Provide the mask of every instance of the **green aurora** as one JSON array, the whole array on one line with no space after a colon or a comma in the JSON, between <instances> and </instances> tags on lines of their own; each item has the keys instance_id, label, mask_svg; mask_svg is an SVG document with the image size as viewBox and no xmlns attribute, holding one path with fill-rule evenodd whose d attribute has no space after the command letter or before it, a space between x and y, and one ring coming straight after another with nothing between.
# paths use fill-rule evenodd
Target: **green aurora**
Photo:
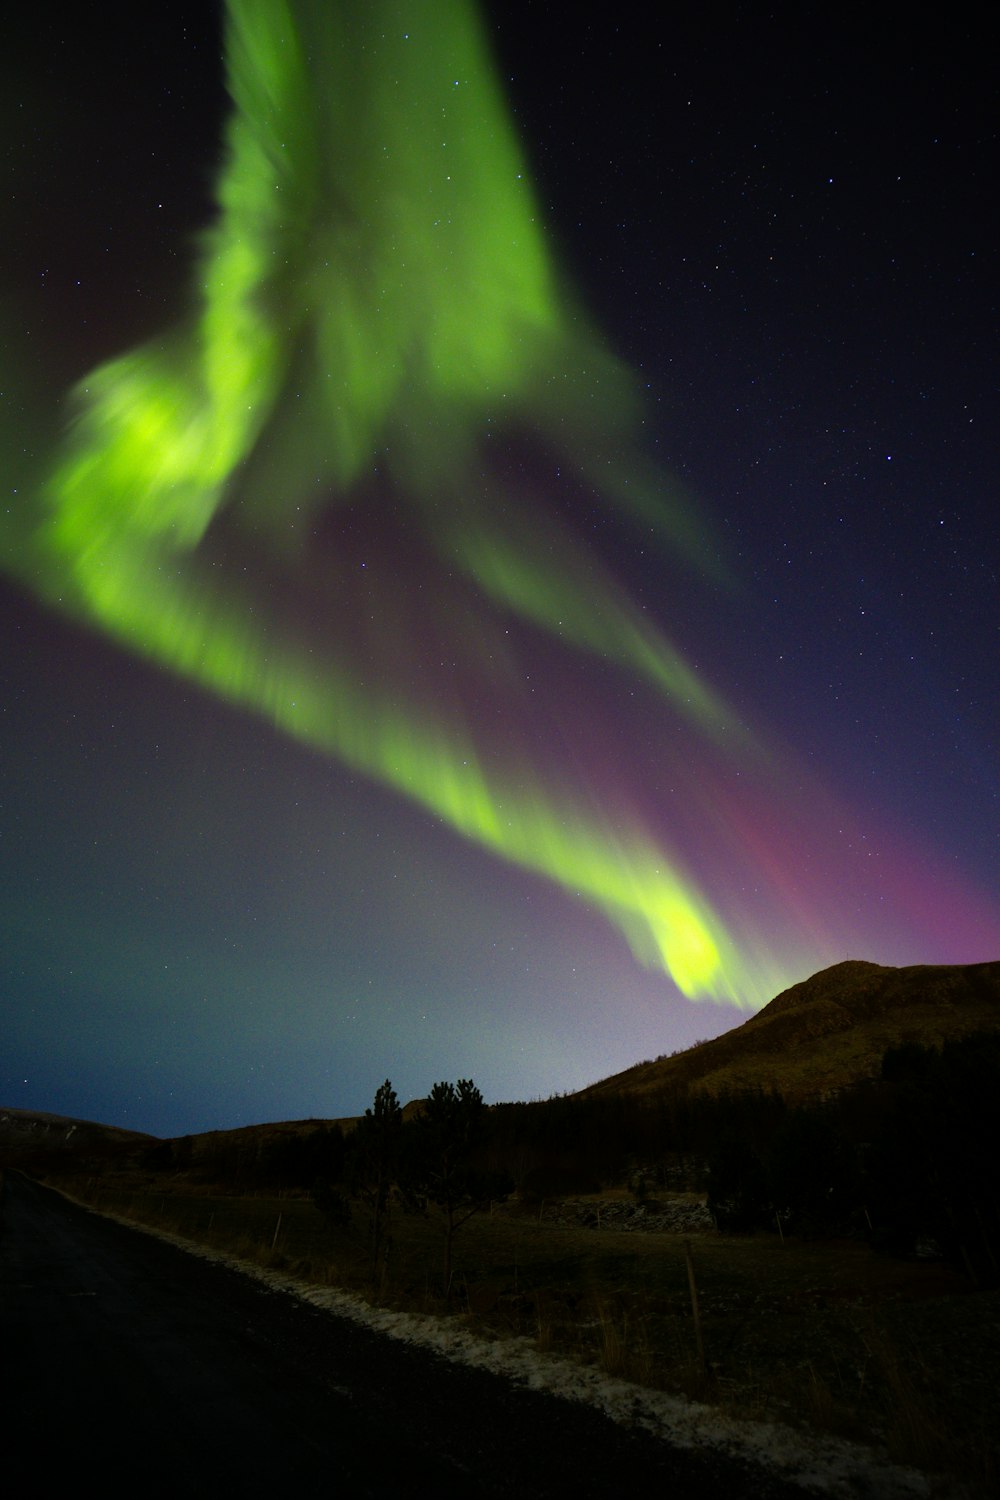
<instances>
[{"instance_id":1,"label":"green aurora","mask_svg":"<svg viewBox=\"0 0 1000 1500\"><path fill-rule=\"evenodd\" d=\"M73 423L40 485L40 503L29 541L5 544L5 564L48 603L401 792L495 854L550 879L606 914L643 964L664 970L685 995L749 1003L736 945L678 852L602 802L584 779L554 774L525 741L490 747L463 707L378 671L379 662L406 651L406 612L365 625L368 655L325 627L345 605L344 567L315 538L374 506L373 489L404 508L403 542L415 537L458 582L425 609L465 670L504 681L503 621L517 618L561 649L589 653L657 693L702 744L756 752L730 710L633 603L592 552L496 472L500 434L524 437L691 563L706 551L681 499L638 450L642 411L637 382L590 324L557 267L474 7L460 0L428 6L232 0L225 35L232 104L216 191L219 215L201 243L190 316L179 328L94 370L73 392Z\"/></svg>"}]
</instances>

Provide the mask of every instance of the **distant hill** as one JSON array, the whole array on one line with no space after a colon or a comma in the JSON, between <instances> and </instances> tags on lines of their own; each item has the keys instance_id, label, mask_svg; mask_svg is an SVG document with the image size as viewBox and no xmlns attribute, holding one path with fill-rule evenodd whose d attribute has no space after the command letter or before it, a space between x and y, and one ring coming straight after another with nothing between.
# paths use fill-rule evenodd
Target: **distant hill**
<instances>
[{"instance_id":1,"label":"distant hill","mask_svg":"<svg viewBox=\"0 0 1000 1500\"><path fill-rule=\"evenodd\" d=\"M960 966L919 966L896 968L860 961L848 961L833 966L784 991L739 1028L682 1053L637 1065L580 1091L584 1094L661 1094L684 1088L715 1094L724 1090L777 1089L791 1102L824 1097L862 1079L877 1076L885 1049L909 1042L939 1046L946 1040L985 1030L1000 1030L1000 962Z\"/></svg>"},{"instance_id":2,"label":"distant hill","mask_svg":"<svg viewBox=\"0 0 1000 1500\"><path fill-rule=\"evenodd\" d=\"M155 1138L142 1133L37 1111L0 1107L0 1165L33 1167L59 1159L117 1155L154 1143Z\"/></svg>"}]
</instances>

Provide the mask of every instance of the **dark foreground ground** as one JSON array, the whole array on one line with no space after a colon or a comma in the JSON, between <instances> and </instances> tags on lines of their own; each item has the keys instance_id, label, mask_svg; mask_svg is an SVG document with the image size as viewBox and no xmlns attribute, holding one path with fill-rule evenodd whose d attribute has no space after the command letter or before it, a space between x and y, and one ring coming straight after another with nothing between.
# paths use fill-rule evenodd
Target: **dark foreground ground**
<instances>
[{"instance_id":1,"label":"dark foreground ground","mask_svg":"<svg viewBox=\"0 0 1000 1500\"><path fill-rule=\"evenodd\" d=\"M24 1464L34 1493L59 1493L69 1471L83 1490L97 1483L105 1494L376 1496L428 1492L474 1496L608 1496L651 1486L672 1497L783 1500L804 1491L710 1451L691 1453L624 1430L591 1409L512 1385L494 1375L449 1363L428 1351L399 1344L137 1231L106 1220L15 1174L8 1174L0 1205L0 1373L6 1474Z\"/></svg>"}]
</instances>

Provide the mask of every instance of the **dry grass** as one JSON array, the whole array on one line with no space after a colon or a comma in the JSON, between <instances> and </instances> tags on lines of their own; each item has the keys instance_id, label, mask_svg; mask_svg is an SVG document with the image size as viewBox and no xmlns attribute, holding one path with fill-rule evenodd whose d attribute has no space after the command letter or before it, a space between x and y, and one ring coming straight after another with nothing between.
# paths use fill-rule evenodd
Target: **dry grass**
<instances>
[{"instance_id":1,"label":"dry grass","mask_svg":"<svg viewBox=\"0 0 1000 1500\"><path fill-rule=\"evenodd\" d=\"M716 1403L745 1416L777 1419L886 1445L897 1461L961 1475L988 1491L1000 1471L994 1418L1000 1355L1000 1292L973 1293L958 1272L937 1263L881 1260L860 1242L806 1243L768 1237L691 1236L705 1350L704 1368L698 1358L683 1239L671 1235L588 1230L540 1222L535 1215L507 1209L469 1221L457 1239L451 1309L486 1337L528 1336L543 1350L557 1352L644 1385ZM97 1180L86 1196L94 1205L303 1278L371 1296L364 1229L334 1230L306 1198L249 1197L139 1186L127 1191ZM378 1300L397 1308L443 1314L440 1224L398 1215Z\"/></svg>"}]
</instances>

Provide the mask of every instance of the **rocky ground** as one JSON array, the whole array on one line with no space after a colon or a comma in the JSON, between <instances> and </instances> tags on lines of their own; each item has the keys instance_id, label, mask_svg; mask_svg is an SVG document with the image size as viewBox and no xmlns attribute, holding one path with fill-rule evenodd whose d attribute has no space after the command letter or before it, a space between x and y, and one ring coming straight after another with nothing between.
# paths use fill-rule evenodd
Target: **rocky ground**
<instances>
[{"instance_id":1,"label":"rocky ground","mask_svg":"<svg viewBox=\"0 0 1000 1500\"><path fill-rule=\"evenodd\" d=\"M577 1228L592 1228L597 1230L634 1231L684 1234L709 1231L715 1228L714 1221L703 1201L694 1198L639 1202L628 1199L567 1199L541 1208L540 1217L543 1222Z\"/></svg>"}]
</instances>

